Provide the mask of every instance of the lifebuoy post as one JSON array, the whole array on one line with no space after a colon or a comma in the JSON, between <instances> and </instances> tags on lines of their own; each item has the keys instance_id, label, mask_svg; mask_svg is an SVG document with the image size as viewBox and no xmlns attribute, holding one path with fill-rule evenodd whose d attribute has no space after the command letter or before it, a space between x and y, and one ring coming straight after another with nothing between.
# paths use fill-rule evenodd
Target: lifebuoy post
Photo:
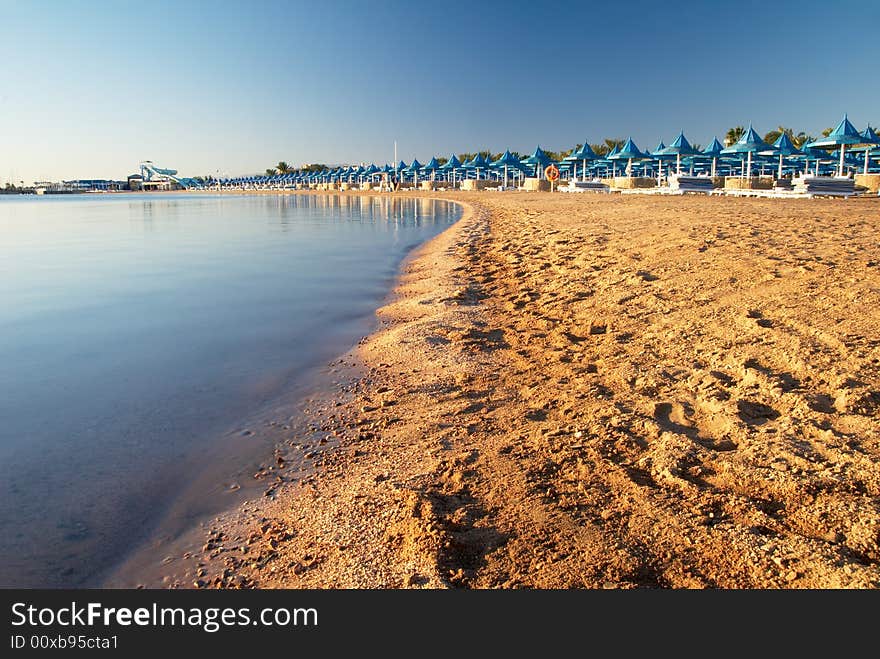
<instances>
[{"instance_id":1,"label":"lifebuoy post","mask_svg":"<svg viewBox=\"0 0 880 659\"><path fill-rule=\"evenodd\" d=\"M550 164L545 168L544 173L546 178L550 181L551 185L551 192L553 191L555 183L559 178L560 174L558 167L554 164Z\"/></svg>"}]
</instances>

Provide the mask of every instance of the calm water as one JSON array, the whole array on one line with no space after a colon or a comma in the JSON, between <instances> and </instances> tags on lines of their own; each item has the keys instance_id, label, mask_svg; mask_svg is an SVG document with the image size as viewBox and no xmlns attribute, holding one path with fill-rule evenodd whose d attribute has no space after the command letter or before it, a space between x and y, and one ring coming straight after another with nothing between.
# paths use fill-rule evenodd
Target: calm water
<instances>
[{"instance_id":1,"label":"calm water","mask_svg":"<svg viewBox=\"0 0 880 659\"><path fill-rule=\"evenodd\" d=\"M148 194L32 198L0 197L0 586L94 586L124 554L146 538L161 517L211 459L212 447L247 441L242 432L258 409L290 398L317 369L349 348L373 327L374 311L387 294L402 259L411 248L443 230L459 216L458 207L439 201L335 196L224 196Z\"/></svg>"}]
</instances>

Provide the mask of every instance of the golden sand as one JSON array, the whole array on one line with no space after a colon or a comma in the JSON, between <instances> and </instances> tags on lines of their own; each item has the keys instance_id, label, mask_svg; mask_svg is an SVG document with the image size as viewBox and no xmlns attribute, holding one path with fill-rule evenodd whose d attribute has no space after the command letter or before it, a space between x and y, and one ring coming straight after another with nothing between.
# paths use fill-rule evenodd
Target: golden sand
<instances>
[{"instance_id":1,"label":"golden sand","mask_svg":"<svg viewBox=\"0 0 880 659\"><path fill-rule=\"evenodd\" d=\"M423 247L406 266L393 301L378 312L383 326L346 358L364 371L355 392L324 401L313 413L327 444L289 447L288 465L303 451L316 471L217 521L205 550L186 563L178 583L198 586L312 587L629 588L639 587L872 588L880 585L880 206L877 200L786 200L474 192L442 195L467 203L463 220Z\"/></svg>"}]
</instances>

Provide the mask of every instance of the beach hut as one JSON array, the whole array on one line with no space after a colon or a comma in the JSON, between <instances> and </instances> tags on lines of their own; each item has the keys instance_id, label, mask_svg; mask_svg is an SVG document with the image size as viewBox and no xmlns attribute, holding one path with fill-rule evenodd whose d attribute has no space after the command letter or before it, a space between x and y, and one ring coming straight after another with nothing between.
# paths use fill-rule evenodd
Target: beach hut
<instances>
[{"instance_id":1,"label":"beach hut","mask_svg":"<svg viewBox=\"0 0 880 659\"><path fill-rule=\"evenodd\" d=\"M773 147L760 138L750 123L748 129L738 141L726 148L722 149L721 154L746 154L747 158L747 166L744 162L742 176L745 178L751 178L752 161L753 154L762 151L772 151Z\"/></svg>"},{"instance_id":2,"label":"beach hut","mask_svg":"<svg viewBox=\"0 0 880 659\"><path fill-rule=\"evenodd\" d=\"M632 171L632 161L637 160L650 159L650 157L639 149L631 138L627 138L623 146L615 153L608 155L608 159L615 161L627 160L626 175L631 177Z\"/></svg>"},{"instance_id":3,"label":"beach hut","mask_svg":"<svg viewBox=\"0 0 880 659\"><path fill-rule=\"evenodd\" d=\"M836 146L840 146L839 155L839 159L838 176L844 176L844 169L845 149L847 145L856 145L862 143L862 137L849 121L846 114L835 129L826 137L814 141L806 145L806 147L813 148L824 148Z\"/></svg>"},{"instance_id":4,"label":"beach hut","mask_svg":"<svg viewBox=\"0 0 880 659\"><path fill-rule=\"evenodd\" d=\"M582 161L582 179L586 182L587 166L587 162L598 160L599 156L595 153L586 140L580 148L575 150L563 159L564 162L571 162L573 169L572 179L576 181L577 177L576 165L578 161Z\"/></svg>"}]
</instances>

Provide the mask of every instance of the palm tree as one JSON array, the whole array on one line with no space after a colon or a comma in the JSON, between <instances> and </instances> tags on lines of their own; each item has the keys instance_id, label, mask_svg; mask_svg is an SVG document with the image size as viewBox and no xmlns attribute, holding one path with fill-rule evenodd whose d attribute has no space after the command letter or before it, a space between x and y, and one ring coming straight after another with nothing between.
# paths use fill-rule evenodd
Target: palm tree
<instances>
[{"instance_id":1,"label":"palm tree","mask_svg":"<svg viewBox=\"0 0 880 659\"><path fill-rule=\"evenodd\" d=\"M265 175L267 176L271 176L275 175L276 171L277 170L273 168L269 168L265 170Z\"/></svg>"},{"instance_id":2,"label":"palm tree","mask_svg":"<svg viewBox=\"0 0 880 659\"><path fill-rule=\"evenodd\" d=\"M790 139L793 137L793 130L789 128L779 125L777 129L772 130L765 134L763 138L766 143L771 144L775 143L778 138L784 133L788 135Z\"/></svg>"},{"instance_id":3,"label":"palm tree","mask_svg":"<svg viewBox=\"0 0 880 659\"><path fill-rule=\"evenodd\" d=\"M729 129L726 134L725 139L725 146L729 146L733 144L739 140L745 133L745 129L741 126L736 126Z\"/></svg>"},{"instance_id":4,"label":"palm tree","mask_svg":"<svg viewBox=\"0 0 880 659\"><path fill-rule=\"evenodd\" d=\"M777 129L769 131L762 139L769 144L774 144L783 133L786 134L795 146L795 147L800 148L802 144L813 141L813 138L802 131L795 134L793 129L780 125Z\"/></svg>"},{"instance_id":5,"label":"palm tree","mask_svg":"<svg viewBox=\"0 0 880 659\"><path fill-rule=\"evenodd\" d=\"M277 170L279 174L288 174L291 170L288 164L284 161L280 161L277 165L275 169Z\"/></svg>"},{"instance_id":6,"label":"palm tree","mask_svg":"<svg viewBox=\"0 0 880 659\"><path fill-rule=\"evenodd\" d=\"M806 134L803 130L794 135L795 136L790 136L795 146L799 149L805 144L815 141L815 138L811 135Z\"/></svg>"}]
</instances>

